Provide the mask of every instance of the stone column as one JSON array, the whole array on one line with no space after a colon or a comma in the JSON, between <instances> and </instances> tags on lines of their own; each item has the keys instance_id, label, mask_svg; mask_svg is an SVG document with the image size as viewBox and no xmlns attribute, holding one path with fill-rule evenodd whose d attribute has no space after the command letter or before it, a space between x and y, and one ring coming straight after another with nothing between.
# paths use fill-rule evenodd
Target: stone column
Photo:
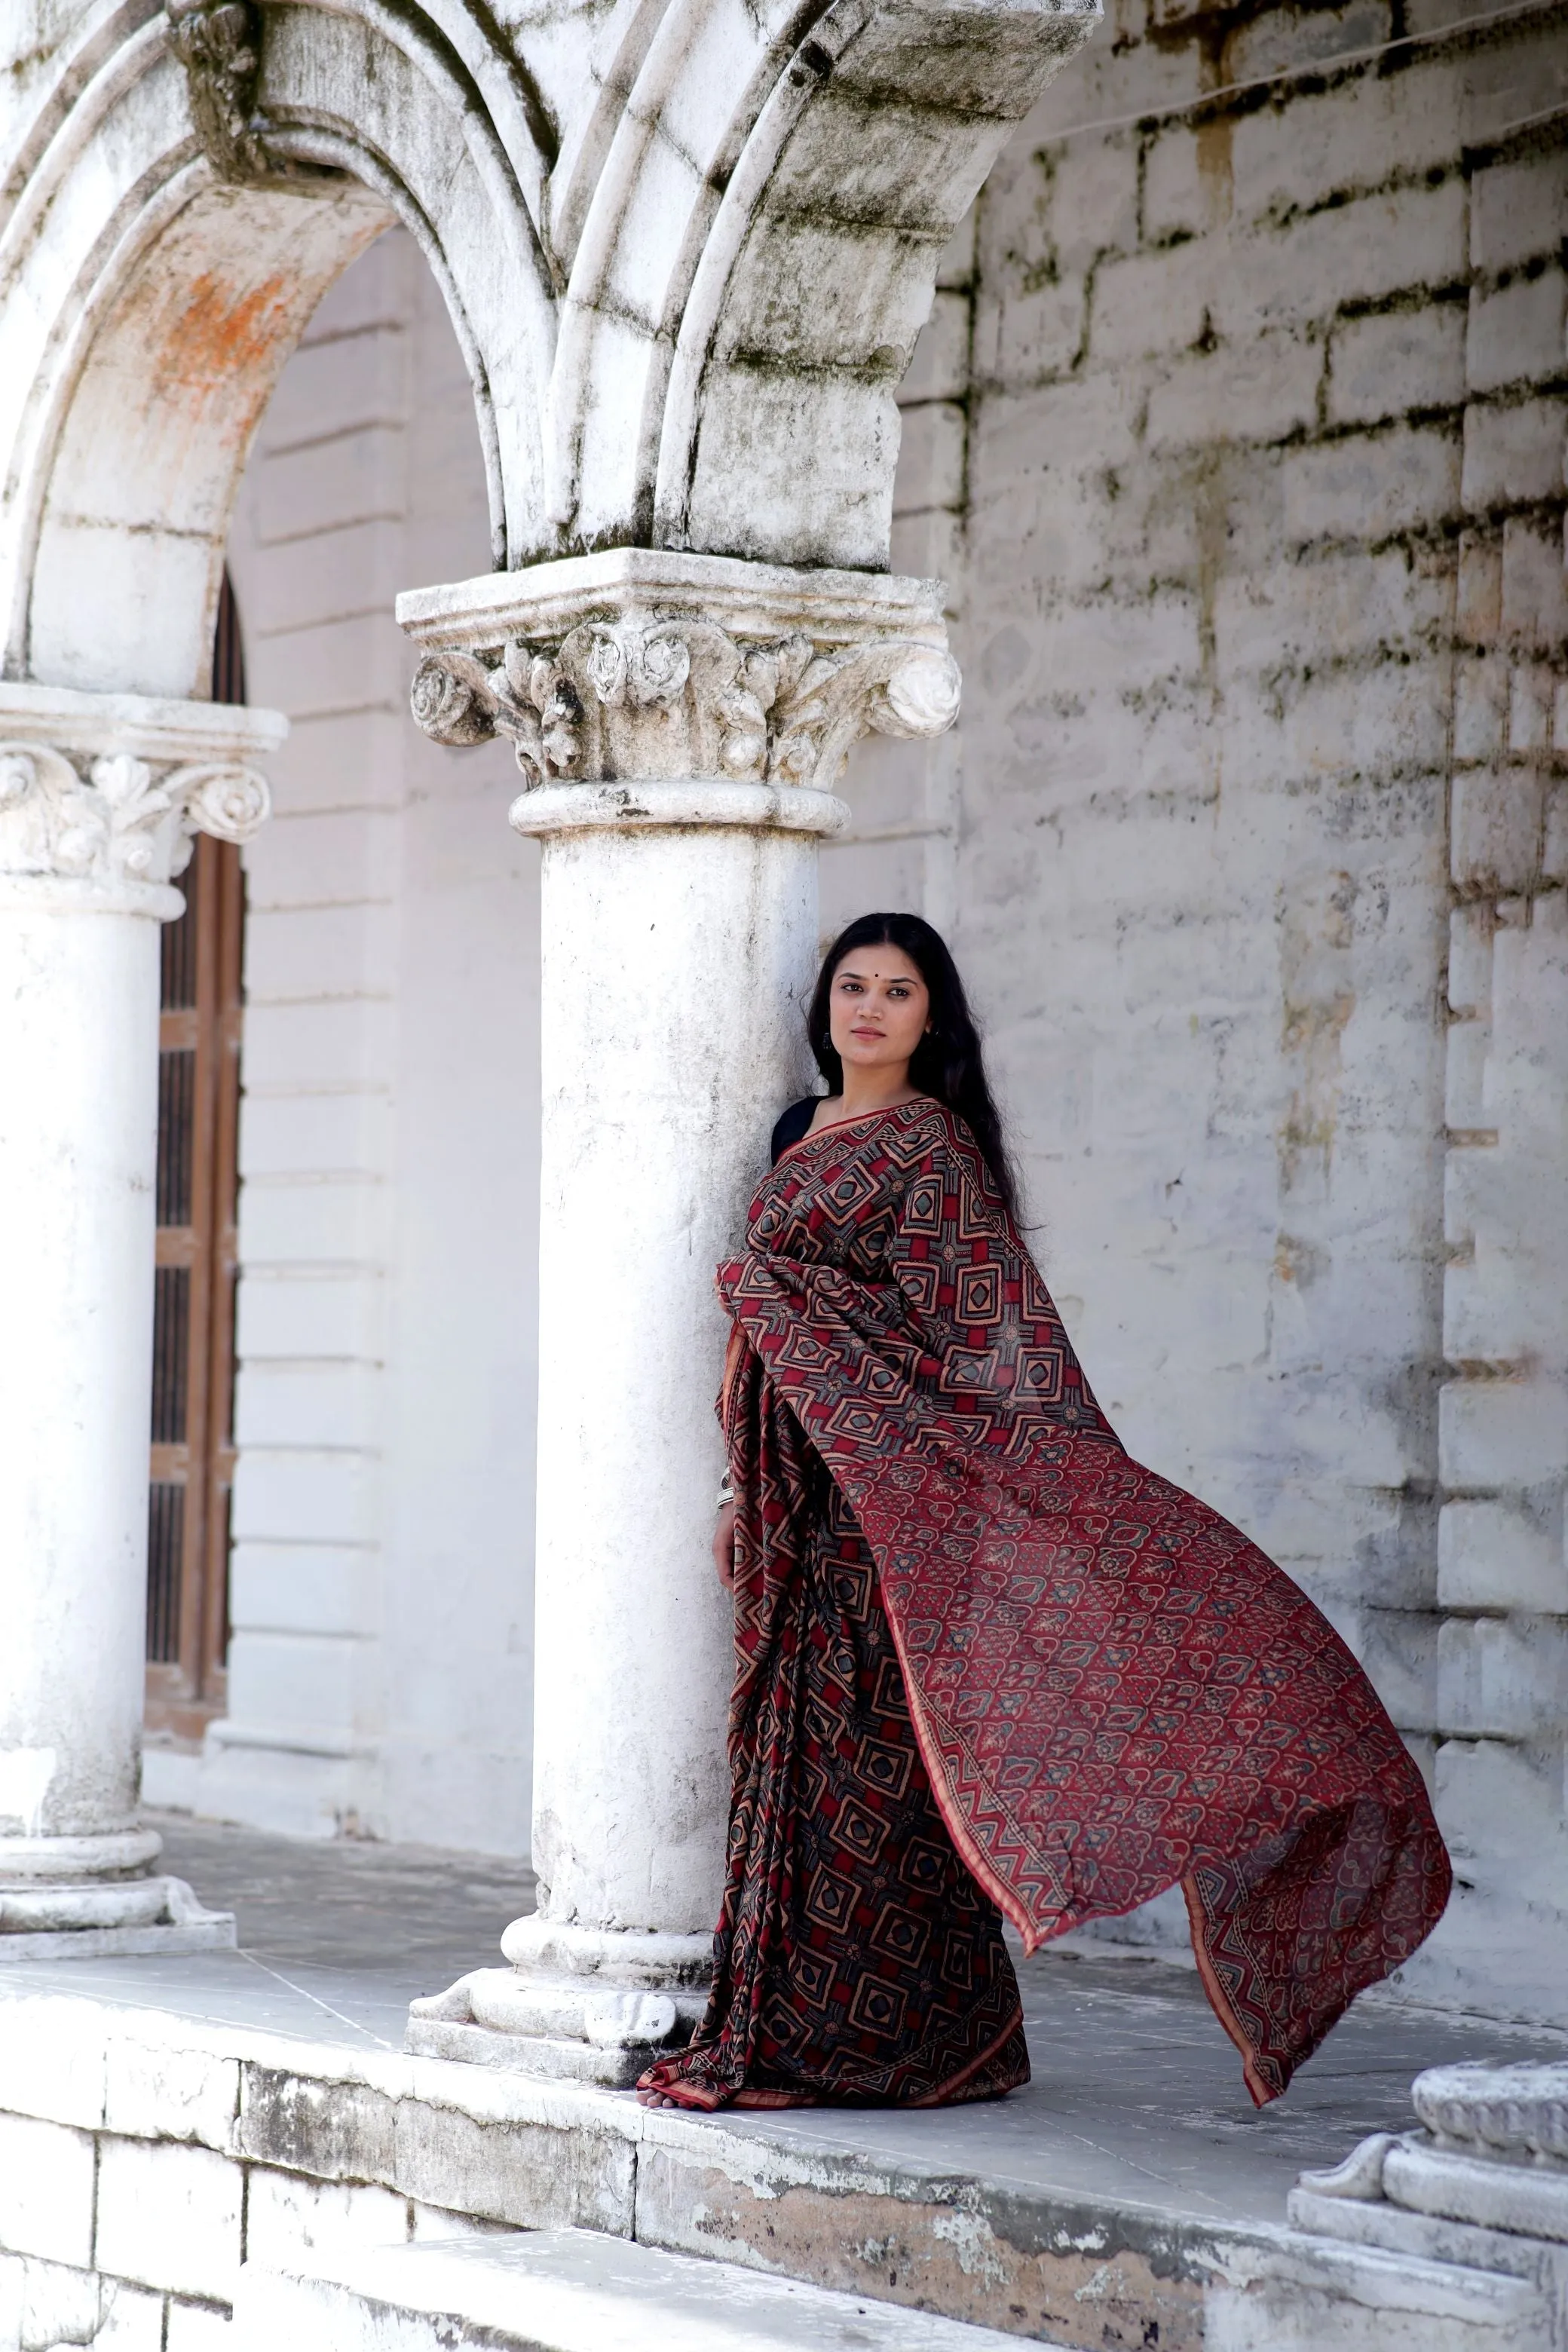
<instances>
[{"instance_id":1,"label":"stone column","mask_svg":"<svg viewBox=\"0 0 1568 2352\"><path fill-rule=\"evenodd\" d=\"M0 1958L68 1952L185 1949L234 1941L233 1919L203 1911L184 1883L152 1874L161 1841L138 1822L144 1657L159 1031L159 924L183 908L170 878L185 865L195 831L247 839L268 813L268 786L247 760L281 741L287 723L269 712L0 683Z\"/></svg>"},{"instance_id":2,"label":"stone column","mask_svg":"<svg viewBox=\"0 0 1568 2352\"><path fill-rule=\"evenodd\" d=\"M728 1789L724 1728L732 1664L729 1603L714 1577L709 1548L722 1450L712 1412L726 1337L712 1270L737 1242L777 1112L809 1082L803 1015L818 951L815 847L847 814L831 790L858 734L935 735L952 721L959 695L936 583L621 549L401 598L398 616L428 652L414 683L415 717L445 743L510 735L526 782L510 821L542 841L542 1135L534 1853L541 1906L501 1938L510 1969L479 1970L412 2011L411 2049L617 2084L634 2081L655 2048L687 2037L702 2007L722 1874Z\"/></svg>"}]
</instances>

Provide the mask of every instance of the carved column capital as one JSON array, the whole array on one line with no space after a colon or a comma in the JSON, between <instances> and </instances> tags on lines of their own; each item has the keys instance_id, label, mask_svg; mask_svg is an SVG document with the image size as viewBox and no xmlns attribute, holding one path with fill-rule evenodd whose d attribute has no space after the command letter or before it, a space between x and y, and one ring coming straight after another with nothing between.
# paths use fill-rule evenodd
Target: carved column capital
<instances>
[{"instance_id":1,"label":"carved column capital","mask_svg":"<svg viewBox=\"0 0 1568 2352\"><path fill-rule=\"evenodd\" d=\"M183 901L169 884L187 865L197 831L237 843L251 838L270 811L269 788L252 758L278 747L287 733L287 720L269 711L0 682L0 903L53 898L65 905L168 919L179 914Z\"/></svg>"},{"instance_id":2,"label":"carved column capital","mask_svg":"<svg viewBox=\"0 0 1568 2352\"><path fill-rule=\"evenodd\" d=\"M931 738L951 727L959 709L960 674L947 646L939 583L879 574L805 571L659 551L620 549L399 597L398 620L426 652L411 688L414 717L426 734L449 746L508 736L528 787L708 784L773 789L831 795L854 741L868 731ZM521 803L516 818L524 830L542 830Z\"/></svg>"}]
</instances>

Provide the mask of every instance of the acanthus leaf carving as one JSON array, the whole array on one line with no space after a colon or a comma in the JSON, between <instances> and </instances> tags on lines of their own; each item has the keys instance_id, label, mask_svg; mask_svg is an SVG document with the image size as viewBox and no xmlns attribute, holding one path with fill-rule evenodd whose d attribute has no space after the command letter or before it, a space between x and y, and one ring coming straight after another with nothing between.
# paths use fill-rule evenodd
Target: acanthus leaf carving
<instances>
[{"instance_id":1,"label":"acanthus leaf carving","mask_svg":"<svg viewBox=\"0 0 1568 2352\"><path fill-rule=\"evenodd\" d=\"M141 887L160 888L188 863L194 835L202 830L236 843L250 838L270 811L269 789L259 772L239 761L213 761L186 764L153 763L129 751L104 754L89 761L85 777L66 752L34 742L0 742L0 874L73 882L99 897L114 898Z\"/></svg>"},{"instance_id":2,"label":"acanthus leaf carving","mask_svg":"<svg viewBox=\"0 0 1568 2352\"><path fill-rule=\"evenodd\" d=\"M504 661L493 667L460 652L426 657L416 671L409 692L412 715L427 737L450 748L464 748L500 735L511 740L519 770L533 785L575 772L580 756L581 700L555 665L534 656L527 646L510 645Z\"/></svg>"},{"instance_id":3,"label":"acanthus leaf carving","mask_svg":"<svg viewBox=\"0 0 1568 2352\"><path fill-rule=\"evenodd\" d=\"M821 648L803 635L749 647L712 623L631 617L579 624L553 647L511 639L494 666L470 654L447 650L426 656L414 678L410 703L416 721L433 740L457 748L500 735L511 738L519 768L531 783L704 778L833 789L856 739L869 730L910 738L934 737L953 724L961 683L956 663L939 645L894 636Z\"/></svg>"},{"instance_id":4,"label":"acanthus leaf carving","mask_svg":"<svg viewBox=\"0 0 1568 2352\"><path fill-rule=\"evenodd\" d=\"M170 793L155 782L150 763L126 752L101 757L91 764L91 782L106 810L109 860L123 873L138 882L152 879L161 862L165 874L172 866L179 818Z\"/></svg>"}]
</instances>

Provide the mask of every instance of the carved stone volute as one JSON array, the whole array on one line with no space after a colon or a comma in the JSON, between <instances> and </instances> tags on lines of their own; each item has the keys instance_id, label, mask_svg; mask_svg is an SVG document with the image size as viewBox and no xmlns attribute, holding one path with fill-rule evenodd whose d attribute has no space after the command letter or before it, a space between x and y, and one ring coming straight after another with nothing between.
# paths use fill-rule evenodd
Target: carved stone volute
<instances>
[{"instance_id":1,"label":"carved stone volute","mask_svg":"<svg viewBox=\"0 0 1568 2352\"><path fill-rule=\"evenodd\" d=\"M180 900L167 886L186 866L198 831L235 843L249 840L270 813L269 787L247 755L280 742L286 724L273 713L0 685L0 894L64 893L68 901L166 917L178 912Z\"/></svg>"},{"instance_id":2,"label":"carved stone volute","mask_svg":"<svg viewBox=\"0 0 1568 2352\"><path fill-rule=\"evenodd\" d=\"M850 610L842 574L788 574L720 560L622 551L518 574L519 599L533 596L558 627L510 634L476 628L474 649L432 645L412 682L412 714L432 740L456 747L505 735L529 784L689 779L834 789L853 742L868 730L904 737L933 737L952 724L959 706L960 673L946 647L935 583L879 581L858 587L859 609ZM584 578L582 595L552 594L550 575L607 571L616 557L627 560L624 595L611 600L596 579ZM792 593L737 595L735 573L786 582ZM762 629L786 613L801 625L783 634ZM814 613L812 582L834 583ZM415 625L403 599L404 623L428 644L433 634ZM572 609L586 602L599 609L579 620ZM661 564L671 575L662 584L647 575ZM705 601L703 566L716 573Z\"/></svg>"}]
</instances>

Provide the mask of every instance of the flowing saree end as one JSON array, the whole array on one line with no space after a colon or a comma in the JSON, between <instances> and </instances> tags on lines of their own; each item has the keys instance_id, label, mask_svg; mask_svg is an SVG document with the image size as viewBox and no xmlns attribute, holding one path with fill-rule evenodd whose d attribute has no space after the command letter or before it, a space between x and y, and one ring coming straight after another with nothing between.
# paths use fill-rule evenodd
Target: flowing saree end
<instances>
[{"instance_id":1,"label":"flowing saree end","mask_svg":"<svg viewBox=\"0 0 1568 2352\"><path fill-rule=\"evenodd\" d=\"M1241 2057L1245 2084L1255 2107L1261 2108L1281 2095L1289 2081L1289 2071L1278 2084L1265 2078L1239 2020L1217 1975L1205 1946L1205 1922L1194 1881L1190 1874L1180 1882L1188 1916L1192 1948L1201 1982L1211 2007Z\"/></svg>"},{"instance_id":2,"label":"flowing saree end","mask_svg":"<svg viewBox=\"0 0 1568 2352\"><path fill-rule=\"evenodd\" d=\"M1231 1861L1197 1863L1182 1879L1195 1962L1209 2001L1241 2056L1248 2092L1258 2107L1279 2097L1359 1994L1388 1978L1432 1932L1446 1907L1452 1883L1451 1864L1423 1789L1410 1767L1412 1788L1387 1793L1377 1789L1307 1818L1289 1834L1272 1837Z\"/></svg>"},{"instance_id":3,"label":"flowing saree end","mask_svg":"<svg viewBox=\"0 0 1568 2352\"><path fill-rule=\"evenodd\" d=\"M736 1768L761 1755L755 1692L784 1671L797 1638L828 1669L841 1643L828 1617L884 1618L901 1703L945 1837L915 1842L951 1855L1033 1951L1071 1927L1128 1911L1182 1881L1202 1980L1260 2105L1277 2097L1353 1999L1408 1958L1440 1917L1450 1885L1447 1859L1418 1772L1363 1668L1301 1587L1208 1505L1128 1456L1093 1399L1061 1320L967 1129L943 1107L920 1099L807 1138L773 1172L752 1203L744 1257L721 1270L720 1289L734 1324L721 1408L738 1496ZM848 1938L850 1866L829 1858L837 1814L798 1807L817 1843L785 1927L799 1940L811 1904L832 1907L842 1986L868 1968L882 1897ZM875 1773L892 1769L892 1750L838 1737L827 1709L805 1763L805 1790L831 1749L844 1759L843 1835L879 1853ZM803 1574L824 1580L821 1624L790 1616ZM734 1815L750 1835L763 1819L738 1768ZM1001 2002L972 2026L976 2047L1001 2024Z\"/></svg>"}]
</instances>

